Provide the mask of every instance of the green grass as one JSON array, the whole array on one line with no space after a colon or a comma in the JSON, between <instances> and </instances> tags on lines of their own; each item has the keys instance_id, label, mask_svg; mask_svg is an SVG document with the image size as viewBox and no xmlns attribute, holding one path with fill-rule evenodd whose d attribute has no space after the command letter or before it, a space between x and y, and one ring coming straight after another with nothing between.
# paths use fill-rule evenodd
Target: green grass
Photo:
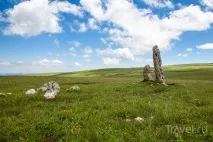
<instances>
[{"instance_id":1,"label":"green grass","mask_svg":"<svg viewBox=\"0 0 213 142\"><path fill-rule=\"evenodd\" d=\"M6 141L10 142L17 141L29 142L36 141L41 142L68 141L66 142L77 141L118 142L122 141L145 142L184 142L198 142L202 141L213 142L213 69L213 64L195 64L191 65L165 66L165 71L166 81L169 85L168 87L152 82L142 82L141 68L121 69L104 69L80 72L55 74L51 76L27 76L5 77L0 77L0 92L10 92L14 95L0 96L0 141L4 142ZM42 93L32 96L27 96L23 93L30 88L37 88L51 80L58 82L61 87L61 93L57 95L56 100L45 100ZM168 133L166 125L178 126L178 128L193 127L197 128L202 127L208 127L208 132L197 131L193 133ZM66 92L66 89L78 84L81 89L79 92ZM144 118L144 122L137 122L133 119L138 116ZM131 119L131 122L126 122L126 119Z\"/></svg>"}]
</instances>

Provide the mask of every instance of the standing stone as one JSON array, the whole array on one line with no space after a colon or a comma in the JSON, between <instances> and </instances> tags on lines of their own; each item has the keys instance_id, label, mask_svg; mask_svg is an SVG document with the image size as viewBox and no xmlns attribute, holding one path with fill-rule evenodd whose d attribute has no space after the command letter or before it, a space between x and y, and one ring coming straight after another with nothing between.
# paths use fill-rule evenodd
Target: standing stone
<instances>
[{"instance_id":1,"label":"standing stone","mask_svg":"<svg viewBox=\"0 0 213 142\"><path fill-rule=\"evenodd\" d=\"M148 65L146 65L143 70L143 75L144 81L148 81L152 80L152 75L150 70L150 66Z\"/></svg>"},{"instance_id":2,"label":"standing stone","mask_svg":"<svg viewBox=\"0 0 213 142\"><path fill-rule=\"evenodd\" d=\"M162 66L162 62L161 58L160 51L157 45L153 47L153 59L155 72L156 78L156 82L160 83L165 84L164 75L164 74L163 70L161 66Z\"/></svg>"}]
</instances>

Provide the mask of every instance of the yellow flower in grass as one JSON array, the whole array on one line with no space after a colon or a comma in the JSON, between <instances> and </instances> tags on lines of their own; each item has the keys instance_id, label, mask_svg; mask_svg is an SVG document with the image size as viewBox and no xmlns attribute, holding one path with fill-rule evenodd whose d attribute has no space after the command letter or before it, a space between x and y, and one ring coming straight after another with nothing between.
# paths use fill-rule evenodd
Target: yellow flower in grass
<instances>
[{"instance_id":1,"label":"yellow flower in grass","mask_svg":"<svg viewBox=\"0 0 213 142\"><path fill-rule=\"evenodd\" d=\"M71 110L63 110L63 112L67 113L71 113L73 111Z\"/></svg>"}]
</instances>

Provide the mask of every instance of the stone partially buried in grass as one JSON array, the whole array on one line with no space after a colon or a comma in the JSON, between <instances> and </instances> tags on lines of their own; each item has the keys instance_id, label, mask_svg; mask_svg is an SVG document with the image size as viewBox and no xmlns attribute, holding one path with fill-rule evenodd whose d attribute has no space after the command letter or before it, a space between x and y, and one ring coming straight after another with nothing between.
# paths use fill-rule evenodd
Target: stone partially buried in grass
<instances>
[{"instance_id":1,"label":"stone partially buried in grass","mask_svg":"<svg viewBox=\"0 0 213 142\"><path fill-rule=\"evenodd\" d=\"M152 75L150 70L151 70L150 66L148 65L146 65L143 70L143 75L144 81L148 81L152 80Z\"/></svg>"},{"instance_id":2,"label":"stone partially buried in grass","mask_svg":"<svg viewBox=\"0 0 213 142\"><path fill-rule=\"evenodd\" d=\"M77 85L75 85L70 88L66 90L68 91L79 91L80 89L81 88Z\"/></svg>"},{"instance_id":3,"label":"stone partially buried in grass","mask_svg":"<svg viewBox=\"0 0 213 142\"><path fill-rule=\"evenodd\" d=\"M30 89L26 91L25 94L28 95L33 95L37 93L35 90L36 89Z\"/></svg>"}]
</instances>

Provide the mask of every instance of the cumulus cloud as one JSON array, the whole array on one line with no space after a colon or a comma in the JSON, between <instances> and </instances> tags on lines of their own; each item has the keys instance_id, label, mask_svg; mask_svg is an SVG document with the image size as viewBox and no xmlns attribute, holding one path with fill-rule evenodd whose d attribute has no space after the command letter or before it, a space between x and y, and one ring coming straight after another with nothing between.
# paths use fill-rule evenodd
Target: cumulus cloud
<instances>
[{"instance_id":1,"label":"cumulus cloud","mask_svg":"<svg viewBox=\"0 0 213 142\"><path fill-rule=\"evenodd\" d=\"M105 31L108 35L108 42L111 41L121 49L126 48L134 55L143 55L151 52L154 45L158 45L161 50L168 50L171 48L173 40L179 40L180 35L187 31L201 31L209 29L211 24L213 23L213 13L208 11L206 12L201 10L200 6L190 5L186 7L182 7L169 13L168 16L161 17L153 13L148 9L138 9L135 4L129 1L125 0L108 0L104 1L98 0L81 0L80 2L83 8L91 14L95 20L100 21L104 21L110 24ZM185 26L179 26L183 24ZM132 59L131 57L127 59Z\"/></svg>"},{"instance_id":2,"label":"cumulus cloud","mask_svg":"<svg viewBox=\"0 0 213 142\"><path fill-rule=\"evenodd\" d=\"M213 0L201 0L201 3L211 9L213 9Z\"/></svg>"},{"instance_id":3,"label":"cumulus cloud","mask_svg":"<svg viewBox=\"0 0 213 142\"><path fill-rule=\"evenodd\" d=\"M180 53L176 56L183 57L187 57L188 55L189 54L184 54Z\"/></svg>"},{"instance_id":4,"label":"cumulus cloud","mask_svg":"<svg viewBox=\"0 0 213 142\"><path fill-rule=\"evenodd\" d=\"M80 63L76 62L74 64L79 67L82 66Z\"/></svg>"},{"instance_id":5,"label":"cumulus cloud","mask_svg":"<svg viewBox=\"0 0 213 142\"><path fill-rule=\"evenodd\" d=\"M213 49L213 43L207 43L202 45L196 46L196 48L201 49Z\"/></svg>"},{"instance_id":6,"label":"cumulus cloud","mask_svg":"<svg viewBox=\"0 0 213 142\"><path fill-rule=\"evenodd\" d=\"M190 51L189 52L194 50L191 48L187 48L186 51Z\"/></svg>"},{"instance_id":7,"label":"cumulus cloud","mask_svg":"<svg viewBox=\"0 0 213 142\"><path fill-rule=\"evenodd\" d=\"M157 8L162 8L167 7L171 9L175 7L174 6L170 0L143 0L143 2L149 6Z\"/></svg>"},{"instance_id":8,"label":"cumulus cloud","mask_svg":"<svg viewBox=\"0 0 213 142\"><path fill-rule=\"evenodd\" d=\"M85 23L81 23L78 21L74 21L74 22L70 27L71 32L86 32L88 29Z\"/></svg>"},{"instance_id":9,"label":"cumulus cloud","mask_svg":"<svg viewBox=\"0 0 213 142\"><path fill-rule=\"evenodd\" d=\"M28 0L30 1L25 1L20 3L16 5L12 8L6 11L6 15L8 16L7 20L9 24L4 30L4 34L9 35L31 36L33 36L43 33L41 32L52 33L58 33L62 32L62 28L59 24L60 19L59 16L60 13L71 13L75 15L81 16L83 15L80 7L70 3L67 1L55 1L51 2L48 0Z\"/></svg>"},{"instance_id":10,"label":"cumulus cloud","mask_svg":"<svg viewBox=\"0 0 213 142\"><path fill-rule=\"evenodd\" d=\"M89 20L88 18L88 27L93 30L95 30L99 29L99 28L95 19L94 18L90 18Z\"/></svg>"},{"instance_id":11,"label":"cumulus cloud","mask_svg":"<svg viewBox=\"0 0 213 142\"><path fill-rule=\"evenodd\" d=\"M59 60L56 59L54 60L43 59L43 60L33 62L32 65L46 66L54 66L63 65L63 62Z\"/></svg>"},{"instance_id":12,"label":"cumulus cloud","mask_svg":"<svg viewBox=\"0 0 213 142\"><path fill-rule=\"evenodd\" d=\"M98 55L105 56L111 55L112 56L123 59L134 60L134 56L128 48L119 48L117 49L107 48L102 50L98 49L97 48L96 52Z\"/></svg>"},{"instance_id":13,"label":"cumulus cloud","mask_svg":"<svg viewBox=\"0 0 213 142\"><path fill-rule=\"evenodd\" d=\"M120 60L116 58L110 58L108 57L103 59L103 63L106 65L116 65L120 64Z\"/></svg>"}]
</instances>

